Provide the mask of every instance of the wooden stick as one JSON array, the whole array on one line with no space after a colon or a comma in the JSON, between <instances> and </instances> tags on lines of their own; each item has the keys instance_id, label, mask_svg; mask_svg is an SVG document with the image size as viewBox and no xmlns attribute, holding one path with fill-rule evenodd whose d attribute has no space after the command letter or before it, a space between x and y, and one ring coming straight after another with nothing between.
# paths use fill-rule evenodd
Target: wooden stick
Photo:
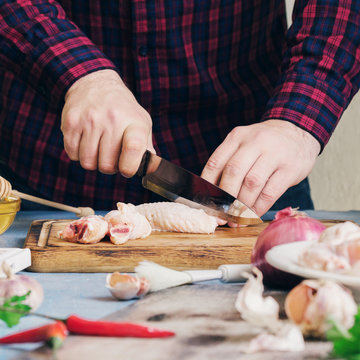
<instances>
[{"instance_id":1,"label":"wooden stick","mask_svg":"<svg viewBox=\"0 0 360 360\"><path fill-rule=\"evenodd\" d=\"M62 210L75 213L77 216L81 217L83 216L94 215L95 213L93 209L89 207L74 207L67 205L55 202L40 198L20 192L16 190L12 190L10 194L29 201L56 208Z\"/></svg>"}]
</instances>

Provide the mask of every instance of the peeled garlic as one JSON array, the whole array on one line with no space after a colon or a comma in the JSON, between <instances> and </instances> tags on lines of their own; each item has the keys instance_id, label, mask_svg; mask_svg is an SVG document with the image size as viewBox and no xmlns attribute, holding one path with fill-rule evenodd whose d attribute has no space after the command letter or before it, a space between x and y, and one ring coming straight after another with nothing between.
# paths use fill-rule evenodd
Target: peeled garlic
<instances>
[{"instance_id":1,"label":"peeled garlic","mask_svg":"<svg viewBox=\"0 0 360 360\"><path fill-rule=\"evenodd\" d=\"M150 286L146 279L140 277L136 275L122 274L118 272L113 273L108 275L106 279L106 286L114 297L121 300L127 300L144 295L149 291Z\"/></svg>"},{"instance_id":2,"label":"peeled garlic","mask_svg":"<svg viewBox=\"0 0 360 360\"><path fill-rule=\"evenodd\" d=\"M329 320L333 320L346 329L349 329L354 323L354 317L357 312L357 306L350 291L332 281L326 280L305 280L290 291L285 300L285 311L290 320L291 320L300 327L304 336L323 337L332 326Z\"/></svg>"},{"instance_id":3,"label":"peeled garlic","mask_svg":"<svg viewBox=\"0 0 360 360\"><path fill-rule=\"evenodd\" d=\"M235 304L236 309L240 312L242 318L252 324L274 330L278 327L278 323L279 305L274 298L269 296L264 298L263 295L264 288L262 280L263 280L263 276L260 270L255 267L252 270L255 275L245 273L244 276L248 277L248 280L238 294Z\"/></svg>"},{"instance_id":4,"label":"peeled garlic","mask_svg":"<svg viewBox=\"0 0 360 360\"><path fill-rule=\"evenodd\" d=\"M295 324L285 323L279 330L276 334L272 334L267 332L263 332L251 340L248 346L245 350L245 352L250 353L254 353L264 351L303 351L305 347L303 336L299 328Z\"/></svg>"},{"instance_id":5,"label":"peeled garlic","mask_svg":"<svg viewBox=\"0 0 360 360\"><path fill-rule=\"evenodd\" d=\"M30 306L32 311L38 308L42 302L44 297L43 289L41 285L38 281L31 277L26 275L18 275L14 274L10 266L6 262L2 262L2 269L7 278L0 278L0 305L2 305L6 299L10 298L13 296L22 296L30 291L29 295L23 303Z\"/></svg>"},{"instance_id":6,"label":"peeled garlic","mask_svg":"<svg viewBox=\"0 0 360 360\"><path fill-rule=\"evenodd\" d=\"M262 327L264 330L259 335L252 339L248 345L244 350L247 353L253 353L263 351L303 351L305 347L304 340L301 331L296 325L283 321L279 320L279 305L275 299L269 296L263 297L264 287L262 281L263 277L261 271L254 267L252 270L255 275L249 274L244 274L248 280L238 294L235 304L236 309L240 312L242 318L246 321L254 325Z\"/></svg>"}]
</instances>

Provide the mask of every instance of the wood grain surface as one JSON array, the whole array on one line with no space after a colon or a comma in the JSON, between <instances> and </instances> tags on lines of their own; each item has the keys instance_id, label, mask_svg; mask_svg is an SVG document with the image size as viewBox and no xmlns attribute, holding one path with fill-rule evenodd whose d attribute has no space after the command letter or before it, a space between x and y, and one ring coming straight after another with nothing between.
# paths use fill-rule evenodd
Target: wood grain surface
<instances>
[{"instance_id":1,"label":"wood grain surface","mask_svg":"<svg viewBox=\"0 0 360 360\"><path fill-rule=\"evenodd\" d=\"M71 243L60 239L57 234L72 220L37 220L32 223L26 238L24 247L29 248L31 252L32 265L28 270L36 272L111 272L115 271L128 272L133 272L136 265L143 260L148 260L177 270L196 269L214 269L223 264L245 264L250 263L251 251L258 235L269 223L264 223L257 225L238 228L219 227L214 234L190 234L170 232L153 232L148 238L131 240L121 245L116 245L107 240L94 244ZM329 226L339 221L324 221L325 225Z\"/></svg>"}]
</instances>

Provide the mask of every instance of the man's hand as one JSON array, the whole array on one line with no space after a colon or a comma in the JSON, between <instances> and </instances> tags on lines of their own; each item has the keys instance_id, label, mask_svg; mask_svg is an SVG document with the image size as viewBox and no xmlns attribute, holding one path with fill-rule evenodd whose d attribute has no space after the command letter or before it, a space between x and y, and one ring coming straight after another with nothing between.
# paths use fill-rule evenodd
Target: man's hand
<instances>
[{"instance_id":1,"label":"man's hand","mask_svg":"<svg viewBox=\"0 0 360 360\"><path fill-rule=\"evenodd\" d=\"M287 189L303 180L310 172L320 151L320 144L311 134L289 122L281 120L269 120L264 122L248 126L240 126L233 129L211 156L203 170L202 177L217 185L237 198L255 211L261 217Z\"/></svg>"},{"instance_id":2,"label":"man's hand","mask_svg":"<svg viewBox=\"0 0 360 360\"><path fill-rule=\"evenodd\" d=\"M133 95L114 70L102 70L90 74L80 79L70 87L66 95L64 107L62 113L61 129L64 137L64 148L71 160L78 161L84 169L91 170L99 169L102 173L111 174L119 171L124 176L129 177L135 174L141 161L142 156L146 149L155 152L152 143L152 119L145 109L140 106Z\"/></svg>"}]
</instances>

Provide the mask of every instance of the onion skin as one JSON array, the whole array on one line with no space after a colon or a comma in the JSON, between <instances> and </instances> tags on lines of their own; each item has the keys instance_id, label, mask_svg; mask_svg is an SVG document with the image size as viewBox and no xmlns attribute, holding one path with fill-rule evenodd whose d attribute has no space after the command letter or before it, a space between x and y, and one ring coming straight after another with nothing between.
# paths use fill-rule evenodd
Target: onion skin
<instances>
[{"instance_id":1,"label":"onion skin","mask_svg":"<svg viewBox=\"0 0 360 360\"><path fill-rule=\"evenodd\" d=\"M252 250L251 259L252 264L258 268L263 274L265 285L283 289L288 289L293 287L303 280L301 277L284 272L275 268L268 264L265 258L265 254L273 247L279 245L299 241L311 240L316 241L320 235L326 228L321 222L306 215L305 213L299 212L295 209L288 207L276 213L275 218L260 234Z\"/></svg>"}]
</instances>

